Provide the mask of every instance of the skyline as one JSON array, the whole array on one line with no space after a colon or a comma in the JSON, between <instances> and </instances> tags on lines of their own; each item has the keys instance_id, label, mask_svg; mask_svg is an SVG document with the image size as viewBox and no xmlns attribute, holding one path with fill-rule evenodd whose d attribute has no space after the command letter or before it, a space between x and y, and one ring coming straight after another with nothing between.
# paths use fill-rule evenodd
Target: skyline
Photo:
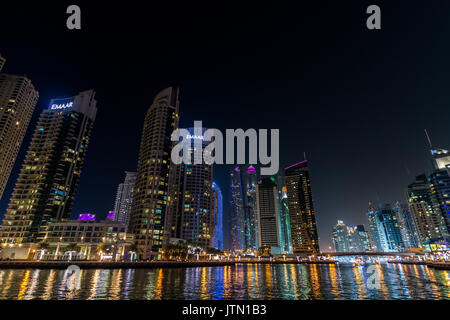
<instances>
[{"instance_id":1,"label":"skyline","mask_svg":"<svg viewBox=\"0 0 450 320\"><path fill-rule=\"evenodd\" d=\"M258 79L260 63L275 50L253 62L252 50L246 47L243 53L232 52L229 63L210 60L202 65L201 60L206 54L193 58L200 74L192 77L193 67L184 66L178 73L173 69L189 62L189 58L182 58L167 70L153 69L156 63L171 61L170 57L158 58L158 54L146 65L140 66L145 55L137 53L137 62L121 61L125 78L156 71L157 78L142 84L138 81L128 88L125 84L115 85L106 79L114 68L116 55L105 56L105 51L83 55L75 48L73 53L66 56L48 46L53 40L51 36L40 44L34 43L24 57L18 54L20 48L10 36L6 35L0 51L7 60L3 71L12 74L27 74L41 95L8 185L0 209L4 213L23 158L36 117L54 96L68 96L91 87L96 91L99 111L78 193L75 198L74 214L91 211L100 216L112 209L117 186L123 178L123 171L135 171L142 118L157 91L175 82L180 85L181 128L188 126L195 120L203 120L204 127L231 128L280 128L280 168L300 161L305 151L311 166L312 191L316 208L316 217L322 249L330 247L329 233L337 219L342 219L350 225L367 224L365 217L368 202L381 203L393 203L397 200L405 201L405 190L418 174L431 171L431 162L423 129L427 128L434 144L446 149L450 144L450 135L447 129L449 99L442 84L448 83L449 65L446 58L450 49L444 45L444 34L434 34L435 39L428 39L427 27L407 23L399 32L407 31L415 35L401 40L392 60L388 57L394 52L385 49L397 41L398 32L388 35L356 34L364 53L351 46L352 33L347 36L328 30L319 30L315 35L342 40L351 48L339 47L341 54L333 58L320 59L307 55L327 48L326 54L332 56L336 51L329 47L298 47L283 65L274 55L269 62L280 62L280 70L271 65L262 78ZM224 204L229 202L228 169L216 166L221 171L216 179L224 194ZM420 55L435 47L440 38L442 45L436 53L434 61L421 59ZM210 112L211 105L226 106L232 111L228 114ZM251 116L240 119L232 112L246 108ZM335 84L343 70L351 74L343 84ZM413 79L442 78L433 86ZM308 62L300 63L287 72L285 68L301 57ZM374 80L363 77L358 68L373 74ZM395 27L399 26L406 21L396 14ZM319 44L312 35L306 38L307 44ZM407 53L411 46L417 49L412 55L402 56L400 52ZM429 24L439 25L441 16L437 15ZM125 94L131 87L138 95L131 97ZM414 13L409 8L407 22L414 19ZM196 43L192 46L197 54L203 49ZM317 95L325 89L329 94L328 98ZM349 26L337 23L338 32ZM67 41L82 40L69 34ZM214 58L226 57L226 53L218 55L216 50ZM361 105L368 106L361 113L357 112ZM420 14L431 17L429 9ZM92 36L97 36L102 30L97 29ZM296 57L304 48L307 53ZM114 141L112 148L104 143ZM279 110L279 104L285 108L285 112ZM308 120L294 121L304 116ZM393 22L386 13L386 21ZM335 112L338 105L343 112ZM79 62L74 56L83 57ZM381 96L373 96L381 90ZM294 143L298 150L292 151ZM344 62L342 66L333 63ZM302 87L298 94L293 93ZM368 110L370 119L366 119Z\"/></svg>"}]
</instances>

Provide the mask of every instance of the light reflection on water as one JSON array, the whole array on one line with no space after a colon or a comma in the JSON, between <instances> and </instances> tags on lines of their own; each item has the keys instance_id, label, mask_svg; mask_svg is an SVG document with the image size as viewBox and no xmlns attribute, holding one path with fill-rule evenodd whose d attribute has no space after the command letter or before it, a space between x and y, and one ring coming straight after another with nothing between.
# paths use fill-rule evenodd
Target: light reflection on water
<instances>
[{"instance_id":1,"label":"light reflection on water","mask_svg":"<svg viewBox=\"0 0 450 320\"><path fill-rule=\"evenodd\" d=\"M0 299L28 300L33 299L75 299L79 300L96 299L110 300L131 299L145 300L150 299L204 299L209 300L232 299L324 299L328 300L343 299L450 299L450 283L448 271L435 270L422 265L383 264L377 266L380 276L381 290L370 290L366 285L369 274L366 267L345 265L249 264L240 264L233 266L215 267L160 269L113 269L81 270L81 289L74 291L67 290L67 270L50 270L10 269L0 270Z\"/></svg>"}]
</instances>

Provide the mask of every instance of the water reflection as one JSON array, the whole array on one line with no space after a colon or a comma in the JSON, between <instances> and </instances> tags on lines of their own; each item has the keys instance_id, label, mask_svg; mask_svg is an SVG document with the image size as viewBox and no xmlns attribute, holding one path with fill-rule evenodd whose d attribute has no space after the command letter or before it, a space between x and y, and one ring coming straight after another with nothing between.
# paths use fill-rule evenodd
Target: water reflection
<instances>
[{"instance_id":1,"label":"water reflection","mask_svg":"<svg viewBox=\"0 0 450 320\"><path fill-rule=\"evenodd\" d=\"M238 264L234 266L168 269L81 270L81 289L72 291L67 288L68 276L66 270L0 270L0 299L28 300L33 299L106 299L110 300L129 299L262 299L395 299L450 299L450 287L449 272L431 269L421 265L379 264L375 266L379 272L381 288L377 290L369 289L366 284L371 275L365 266L335 265L306 265L288 264L284 265L256 264Z\"/></svg>"}]
</instances>

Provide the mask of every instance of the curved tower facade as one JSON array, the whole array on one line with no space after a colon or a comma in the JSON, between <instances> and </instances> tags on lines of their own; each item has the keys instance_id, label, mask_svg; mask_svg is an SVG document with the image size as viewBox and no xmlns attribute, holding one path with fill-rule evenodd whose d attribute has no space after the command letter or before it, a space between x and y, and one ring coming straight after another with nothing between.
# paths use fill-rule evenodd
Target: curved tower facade
<instances>
[{"instance_id":1,"label":"curved tower facade","mask_svg":"<svg viewBox=\"0 0 450 320\"><path fill-rule=\"evenodd\" d=\"M171 161L171 151L173 144L171 140L171 134L178 127L179 113L178 89L170 87L158 93L148 111L144 120L144 125L140 147L134 193L130 226L138 247L138 256L143 259L154 259L160 257L163 246L163 242L168 240L169 234L166 217L170 202L170 196L171 188L174 187L175 169Z\"/></svg>"}]
</instances>

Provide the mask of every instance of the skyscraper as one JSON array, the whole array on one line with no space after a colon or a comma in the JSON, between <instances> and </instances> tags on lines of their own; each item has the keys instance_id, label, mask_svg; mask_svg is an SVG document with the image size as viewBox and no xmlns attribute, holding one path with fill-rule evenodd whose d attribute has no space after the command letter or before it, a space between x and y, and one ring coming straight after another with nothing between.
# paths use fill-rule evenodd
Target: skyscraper
<instances>
[{"instance_id":1,"label":"skyscraper","mask_svg":"<svg viewBox=\"0 0 450 320\"><path fill-rule=\"evenodd\" d=\"M167 223L166 218L167 210L171 204L170 194L175 186L173 182L176 170L171 161L171 152L173 145L171 138L172 132L178 127L179 113L178 89L170 87L158 93L148 111L145 118L140 147L136 178L131 219L131 232L134 233L138 248L140 258L146 259L151 258L158 258L163 248L163 241L167 241L170 234L170 227Z\"/></svg>"},{"instance_id":2,"label":"skyscraper","mask_svg":"<svg viewBox=\"0 0 450 320\"><path fill-rule=\"evenodd\" d=\"M437 216L439 238L447 237L450 236L450 181L449 168L438 170L434 170L429 176L428 181L431 193L431 197L433 208L433 210Z\"/></svg>"},{"instance_id":3,"label":"skyscraper","mask_svg":"<svg viewBox=\"0 0 450 320\"><path fill-rule=\"evenodd\" d=\"M97 110L94 90L88 90L69 98L51 100L49 107L41 113L17 181L1 228L0 235L1 242L12 243L22 243L33 242L36 238L42 227L53 221L61 221L69 218L71 211L91 134Z\"/></svg>"},{"instance_id":4,"label":"skyscraper","mask_svg":"<svg viewBox=\"0 0 450 320\"><path fill-rule=\"evenodd\" d=\"M438 238L442 236L442 220L440 212L435 212L437 208L432 198L432 195L428 180L425 174L421 174L415 178L414 182L408 186L407 191L408 206L415 223L421 246L428 239Z\"/></svg>"},{"instance_id":5,"label":"skyscraper","mask_svg":"<svg viewBox=\"0 0 450 320\"><path fill-rule=\"evenodd\" d=\"M384 252L396 252L403 251L405 247L403 241L401 233L400 228L396 215L394 211L389 204L384 205L380 205L378 209L374 213L373 211L368 213L369 220L369 224L375 224L376 234L371 234L372 239L376 238L377 247L377 251Z\"/></svg>"},{"instance_id":6,"label":"skyscraper","mask_svg":"<svg viewBox=\"0 0 450 320\"><path fill-rule=\"evenodd\" d=\"M256 192L257 213L258 221L258 234L259 248L270 248L272 253L280 253L280 239L278 221L278 207L276 183L268 177L263 177L261 181L257 183Z\"/></svg>"},{"instance_id":7,"label":"skyscraper","mask_svg":"<svg viewBox=\"0 0 450 320\"><path fill-rule=\"evenodd\" d=\"M136 178L136 172L125 172L125 178L124 182L119 184L116 196L114 208L114 221L118 221L124 224L128 225L130 217L131 205L132 199L132 195Z\"/></svg>"},{"instance_id":8,"label":"skyscraper","mask_svg":"<svg viewBox=\"0 0 450 320\"><path fill-rule=\"evenodd\" d=\"M0 199L1 199L15 161L38 99L38 93L29 79L23 76L9 75L2 73L0 75ZM0 56L0 72L6 60Z\"/></svg>"},{"instance_id":9,"label":"skyscraper","mask_svg":"<svg viewBox=\"0 0 450 320\"><path fill-rule=\"evenodd\" d=\"M367 212L366 215L368 222L369 228L368 232L371 251L377 252L381 252L382 248L379 239L378 232L378 223L377 225L375 210L371 203L369 201L369 207Z\"/></svg>"},{"instance_id":10,"label":"skyscraper","mask_svg":"<svg viewBox=\"0 0 450 320\"><path fill-rule=\"evenodd\" d=\"M238 249L244 251L250 250L253 251L258 249L258 225L256 207L256 187L258 178L257 175L256 170L253 166L239 165L232 170L230 175L231 179L233 218L236 222L234 233Z\"/></svg>"},{"instance_id":11,"label":"skyscraper","mask_svg":"<svg viewBox=\"0 0 450 320\"><path fill-rule=\"evenodd\" d=\"M415 248L420 247L420 240L418 236L418 231L414 219L409 210L408 205L398 202L394 205L393 209L396 215L397 219L400 229L405 248Z\"/></svg>"},{"instance_id":12,"label":"skyscraper","mask_svg":"<svg viewBox=\"0 0 450 320\"><path fill-rule=\"evenodd\" d=\"M290 232L289 213L287 194L287 189L285 185L284 178L282 175L278 174L276 177L277 187L277 196L279 213L278 218L279 216L279 223L280 245L281 249L283 253L292 253L292 245Z\"/></svg>"},{"instance_id":13,"label":"skyscraper","mask_svg":"<svg viewBox=\"0 0 450 320\"><path fill-rule=\"evenodd\" d=\"M183 163L179 165L174 165L177 171L174 186L176 189L175 194L170 195L173 197L172 201L178 201L170 209L170 225L171 237L180 238L188 242L196 244L204 248L211 247L215 228L214 225L214 205L213 182L213 166L205 163L197 164L193 163ZM202 149L208 145L208 142L204 141L202 136L195 135L194 128L189 128L191 144L189 148L192 160L194 156L195 146L195 141L201 140ZM207 130L203 127L203 133Z\"/></svg>"},{"instance_id":14,"label":"skyscraper","mask_svg":"<svg viewBox=\"0 0 450 320\"><path fill-rule=\"evenodd\" d=\"M349 252L349 243L348 238L347 227L343 222L342 220L338 220L336 226L333 227L332 236L332 242L335 252Z\"/></svg>"},{"instance_id":15,"label":"skyscraper","mask_svg":"<svg viewBox=\"0 0 450 320\"><path fill-rule=\"evenodd\" d=\"M317 253L320 251L316 224L314 207L312 198L311 185L307 160L305 160L285 168L285 177L287 190L289 214L292 243L294 253Z\"/></svg>"},{"instance_id":16,"label":"skyscraper","mask_svg":"<svg viewBox=\"0 0 450 320\"><path fill-rule=\"evenodd\" d=\"M231 242L232 250L240 250L245 251L246 249L245 238L246 240L245 229L245 222L244 199L243 183L242 181L241 170L239 166L237 166L230 172L231 186L231 193L232 197L231 201L232 209L231 213L232 213L231 221L232 225Z\"/></svg>"},{"instance_id":17,"label":"skyscraper","mask_svg":"<svg viewBox=\"0 0 450 320\"><path fill-rule=\"evenodd\" d=\"M367 232L365 230L364 225L357 225L355 226L351 226L347 227L347 230L349 242L349 251L352 252L366 252L371 250Z\"/></svg>"},{"instance_id":18,"label":"skyscraper","mask_svg":"<svg viewBox=\"0 0 450 320\"><path fill-rule=\"evenodd\" d=\"M333 229L332 237L332 241L334 248L335 252L366 252L371 250L370 246L368 236L363 225L351 226L347 226L340 220L338 220L337 225Z\"/></svg>"},{"instance_id":19,"label":"skyscraper","mask_svg":"<svg viewBox=\"0 0 450 320\"><path fill-rule=\"evenodd\" d=\"M223 199L221 190L219 186L213 181L212 188L214 202L213 215L213 220L212 224L213 228L213 232L212 247L223 251Z\"/></svg>"},{"instance_id":20,"label":"skyscraper","mask_svg":"<svg viewBox=\"0 0 450 320\"><path fill-rule=\"evenodd\" d=\"M241 171L243 183L244 203L244 215L245 245L245 250L257 250L259 245L258 244L258 226L256 197L256 189L258 181L256 170L253 166L249 165L247 168L243 167Z\"/></svg>"}]
</instances>

